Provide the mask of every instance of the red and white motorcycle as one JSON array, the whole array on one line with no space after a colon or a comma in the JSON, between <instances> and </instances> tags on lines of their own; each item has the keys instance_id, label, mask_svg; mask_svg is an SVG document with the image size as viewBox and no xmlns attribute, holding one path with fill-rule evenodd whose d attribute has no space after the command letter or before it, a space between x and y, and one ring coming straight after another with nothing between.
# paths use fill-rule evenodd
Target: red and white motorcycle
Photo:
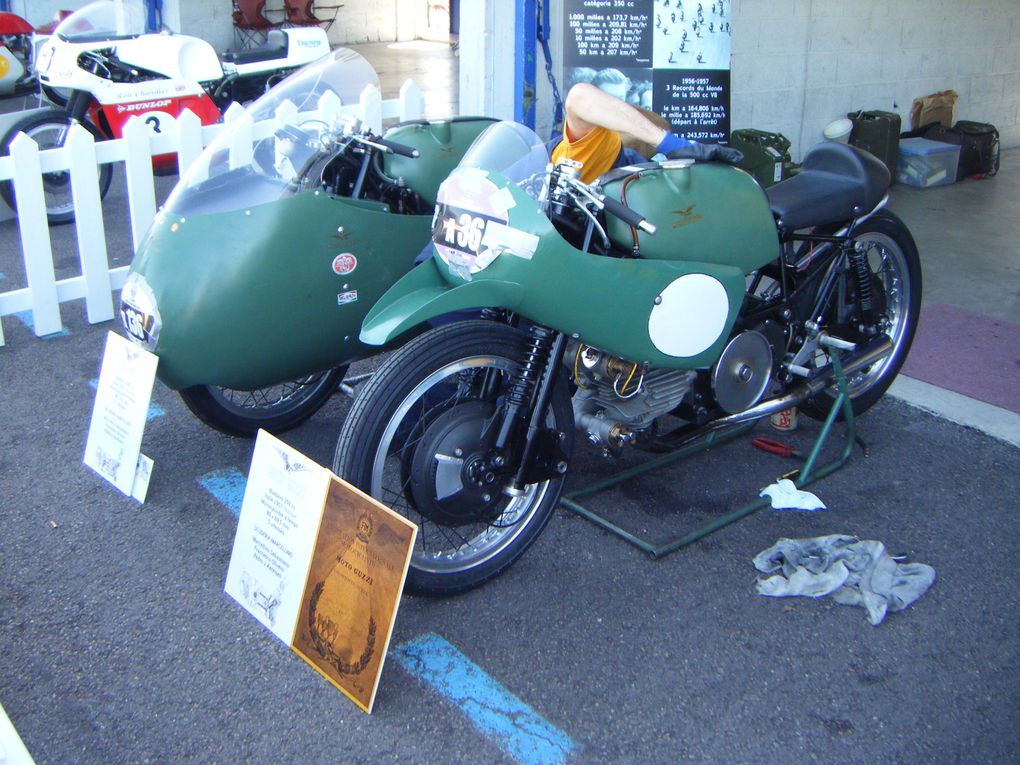
<instances>
[{"instance_id":1,"label":"red and white motorcycle","mask_svg":"<svg viewBox=\"0 0 1020 765\"><path fill-rule=\"evenodd\" d=\"M34 28L22 17L10 12L0 12L0 97L6 97L33 93L39 88L31 67L32 43Z\"/></svg>"},{"instance_id":2,"label":"red and white motorcycle","mask_svg":"<svg viewBox=\"0 0 1020 765\"><path fill-rule=\"evenodd\" d=\"M252 101L293 71L330 53L326 32L316 26L270 30L266 44L257 49L217 54L211 45L200 38L168 32L146 33L146 9L142 0L97 0L65 18L37 51L35 66L39 82L46 93L67 94L66 103L25 114L0 140L0 153L7 154L16 133L25 132L43 148L61 146L71 124L82 124L99 140L121 137L124 124L136 114L157 133L165 131L186 108L192 110L205 125L217 122L228 103ZM49 223L53 224L73 221L74 210L68 174L57 172L43 176ZM153 158L156 171L173 172L176 168L175 154ZM111 165L105 164L98 169L101 194L107 193L112 175ZM15 206L10 182L0 184L0 194L9 205Z\"/></svg>"}]
</instances>

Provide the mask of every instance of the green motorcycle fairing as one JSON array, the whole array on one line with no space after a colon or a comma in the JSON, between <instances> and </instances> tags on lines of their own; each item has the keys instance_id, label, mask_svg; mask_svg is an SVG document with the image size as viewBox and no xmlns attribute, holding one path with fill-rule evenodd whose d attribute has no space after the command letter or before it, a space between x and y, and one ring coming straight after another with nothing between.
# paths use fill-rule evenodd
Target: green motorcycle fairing
<instances>
[{"instance_id":1,"label":"green motorcycle fairing","mask_svg":"<svg viewBox=\"0 0 1020 765\"><path fill-rule=\"evenodd\" d=\"M143 276L152 290L163 319L157 350L159 379L175 390L203 383L241 389L258 388L331 367L377 351L358 343L358 330L369 306L409 269L428 236L429 217L391 214L384 204L331 196L317 190L243 210L179 217L161 213L132 264L132 271ZM342 254L354 256L355 268L342 276L332 264Z\"/></svg>"},{"instance_id":2,"label":"green motorcycle fairing","mask_svg":"<svg viewBox=\"0 0 1020 765\"><path fill-rule=\"evenodd\" d=\"M744 298L746 265L767 262L779 254L773 223L771 246L736 263L650 258L625 259L599 256L578 251L563 239L532 199L513 183L497 173L483 173L495 196L510 197L505 216L505 246L494 240L489 246L502 250L487 266L467 275L463 268L452 268L438 249L430 262L412 271L384 294L367 315L360 340L371 345L383 345L423 321L451 311L487 307L505 308L622 358L660 368L706 368L717 359L727 341ZM449 204L460 212L472 202L449 198L440 191L440 209ZM460 167L443 185L455 184L459 174L476 175L482 171ZM433 236L441 238L444 221L437 215ZM726 204L724 200L705 200L706 204Z\"/></svg>"},{"instance_id":3,"label":"green motorcycle fairing","mask_svg":"<svg viewBox=\"0 0 1020 765\"><path fill-rule=\"evenodd\" d=\"M265 200L264 185L277 182L255 173L230 186L229 204L214 203L174 214L172 204L158 214L132 262L131 271L143 277L157 305L162 322L155 353L159 356L158 377L173 390L201 384L252 390L347 363L378 351L359 342L357 334L369 306L413 266L415 258L429 242L430 215L397 215L380 202L331 195L319 189L245 205L244 196ZM386 131L385 138L419 149L418 159L384 154L384 172L392 178L405 178L407 186L431 203L440 184L480 132L494 121L487 118L459 118L451 120L405 122ZM191 198L202 200L203 186L196 185Z\"/></svg>"}]
</instances>

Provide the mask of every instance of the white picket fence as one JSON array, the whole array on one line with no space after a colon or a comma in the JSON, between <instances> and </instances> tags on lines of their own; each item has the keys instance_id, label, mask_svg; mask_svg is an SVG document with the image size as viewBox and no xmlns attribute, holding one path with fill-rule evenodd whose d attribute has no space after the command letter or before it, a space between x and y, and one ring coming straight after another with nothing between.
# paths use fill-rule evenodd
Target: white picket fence
<instances>
[{"instance_id":1,"label":"white picket fence","mask_svg":"<svg viewBox=\"0 0 1020 765\"><path fill-rule=\"evenodd\" d=\"M223 122L205 127L190 110L178 117L177 128L156 134L136 116L127 122L121 139L95 142L90 132L78 125L70 129L63 147L40 151L34 140L21 133L11 143L9 156L0 157L0 182L13 180L27 287L0 293L0 318L31 310L35 334L41 337L62 331L59 303L85 298L86 318L92 324L111 320L115 316L113 292L123 286L129 267L110 268L96 165L124 161L129 216L134 250L138 246L157 213L151 156L176 153L182 177L204 148L228 125L244 119L235 129L235 144L230 147L230 166L239 167L251 161L252 139L270 135L280 123L289 121L297 110L293 104L283 103L271 120L255 123L237 103L226 110ZM43 173L69 171L75 210L75 221L81 276L56 280L42 184ZM420 119L424 100L418 86L410 80L404 84L397 99L383 100L379 89L368 85L357 104L343 105L334 93L326 93L310 117L326 120L355 116L374 132L381 132L383 121ZM0 346L6 344L0 320Z\"/></svg>"}]
</instances>

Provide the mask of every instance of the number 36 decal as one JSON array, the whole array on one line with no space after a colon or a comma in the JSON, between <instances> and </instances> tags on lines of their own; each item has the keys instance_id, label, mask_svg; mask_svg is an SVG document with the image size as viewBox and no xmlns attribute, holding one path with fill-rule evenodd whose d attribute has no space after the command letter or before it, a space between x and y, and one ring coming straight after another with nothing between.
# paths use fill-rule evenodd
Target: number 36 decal
<instances>
[{"instance_id":1,"label":"number 36 decal","mask_svg":"<svg viewBox=\"0 0 1020 765\"><path fill-rule=\"evenodd\" d=\"M488 221L493 219L487 216L472 212L462 210L451 206L442 206L437 212L433 230L433 240L436 244L471 254L477 254L480 248Z\"/></svg>"}]
</instances>

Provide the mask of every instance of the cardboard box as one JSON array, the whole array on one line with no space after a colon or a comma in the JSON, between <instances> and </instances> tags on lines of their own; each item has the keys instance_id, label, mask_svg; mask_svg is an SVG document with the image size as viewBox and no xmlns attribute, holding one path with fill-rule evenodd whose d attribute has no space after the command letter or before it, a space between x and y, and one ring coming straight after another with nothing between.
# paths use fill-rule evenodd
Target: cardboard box
<instances>
[{"instance_id":1,"label":"cardboard box","mask_svg":"<svg viewBox=\"0 0 1020 765\"><path fill-rule=\"evenodd\" d=\"M897 182L920 188L949 184L955 182L960 151L959 146L921 138L908 138L900 141L898 163L896 177Z\"/></svg>"}]
</instances>

